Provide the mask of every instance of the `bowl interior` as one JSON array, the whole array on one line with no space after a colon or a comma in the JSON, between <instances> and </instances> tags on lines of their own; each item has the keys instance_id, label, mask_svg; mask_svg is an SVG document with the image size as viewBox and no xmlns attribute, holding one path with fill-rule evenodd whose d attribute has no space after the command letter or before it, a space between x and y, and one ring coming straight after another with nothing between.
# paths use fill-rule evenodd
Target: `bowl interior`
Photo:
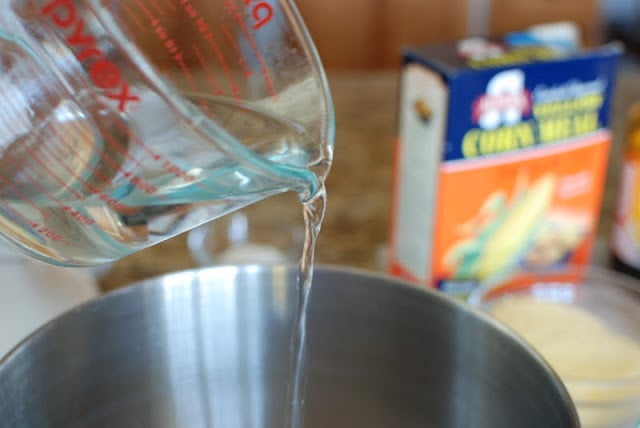
<instances>
[{"instance_id":1,"label":"bowl interior","mask_svg":"<svg viewBox=\"0 0 640 428\"><path fill-rule=\"evenodd\" d=\"M296 305L296 270L278 266L268 267L247 266L202 269L166 276L113 293L56 320L27 340L0 365L0 419L3 423L58 427L93 426L185 426L281 428L287 416L287 391L290 381L290 333ZM486 315L436 293L417 288L380 276L341 269L317 268L308 316L307 391L304 409L307 427L491 427L577 427L576 413L560 381L528 346Z\"/></svg>"}]
</instances>

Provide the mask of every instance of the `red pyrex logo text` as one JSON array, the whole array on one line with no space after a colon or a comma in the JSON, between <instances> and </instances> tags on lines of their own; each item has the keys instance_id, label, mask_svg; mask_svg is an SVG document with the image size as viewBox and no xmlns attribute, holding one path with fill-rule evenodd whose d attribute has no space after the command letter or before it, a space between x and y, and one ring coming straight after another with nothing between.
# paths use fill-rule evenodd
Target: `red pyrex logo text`
<instances>
[{"instance_id":1,"label":"red pyrex logo text","mask_svg":"<svg viewBox=\"0 0 640 428\"><path fill-rule=\"evenodd\" d=\"M116 101L121 112L125 111L128 103L139 101L139 97L130 93L130 85L123 79L122 74L116 65L105 57L103 52L96 45L96 40L92 35L85 33L85 21L78 16L76 7L72 0L53 0L45 5L41 11L44 16L48 16L55 25L62 30L66 30L65 35L66 43L75 49L77 59L82 62L94 58L88 69L88 73L91 80L95 85L105 91L104 95L108 98Z\"/></svg>"}]
</instances>

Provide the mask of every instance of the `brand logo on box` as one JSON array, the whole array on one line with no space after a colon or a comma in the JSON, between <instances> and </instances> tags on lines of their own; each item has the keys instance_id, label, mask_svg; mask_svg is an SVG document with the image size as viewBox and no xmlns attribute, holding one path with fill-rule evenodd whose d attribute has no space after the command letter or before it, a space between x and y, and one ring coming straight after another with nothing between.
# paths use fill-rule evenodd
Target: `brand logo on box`
<instances>
[{"instance_id":1,"label":"brand logo on box","mask_svg":"<svg viewBox=\"0 0 640 428\"><path fill-rule=\"evenodd\" d=\"M476 99L472 106L472 120L485 130L492 130L502 126L510 126L518 124L522 119L524 115L530 114L532 104L530 92L525 89L525 75L523 71L518 69L514 69L501 72L497 74L488 82L486 93Z\"/></svg>"}]
</instances>

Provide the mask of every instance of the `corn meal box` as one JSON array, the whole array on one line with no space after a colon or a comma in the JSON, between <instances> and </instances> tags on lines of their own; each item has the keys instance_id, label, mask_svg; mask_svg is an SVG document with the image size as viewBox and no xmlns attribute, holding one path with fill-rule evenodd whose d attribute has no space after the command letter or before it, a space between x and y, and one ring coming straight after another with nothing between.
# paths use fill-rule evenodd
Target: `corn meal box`
<instances>
[{"instance_id":1,"label":"corn meal box","mask_svg":"<svg viewBox=\"0 0 640 428\"><path fill-rule=\"evenodd\" d=\"M578 281L590 257L600 211L612 134L608 126L618 63L622 52L619 45L611 44L588 50L559 50L549 45L510 45L504 41L474 38L453 43L406 50L401 74L390 232L389 261L391 274L459 296L466 296L473 291L515 286L543 272L549 277Z\"/></svg>"}]
</instances>

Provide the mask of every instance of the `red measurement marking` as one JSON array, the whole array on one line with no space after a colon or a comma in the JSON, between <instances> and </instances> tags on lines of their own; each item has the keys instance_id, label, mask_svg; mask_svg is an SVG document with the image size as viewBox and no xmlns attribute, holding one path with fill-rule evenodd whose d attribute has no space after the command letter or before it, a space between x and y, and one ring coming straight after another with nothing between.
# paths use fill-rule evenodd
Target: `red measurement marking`
<instances>
[{"instance_id":1,"label":"red measurement marking","mask_svg":"<svg viewBox=\"0 0 640 428\"><path fill-rule=\"evenodd\" d=\"M162 156L156 153L144 143L125 125L120 121L116 120L117 125L121 131L125 133L128 137L142 147L154 160L158 161L162 160ZM114 140L111 136L110 132L106 131L98 122L98 126L102 135L106 137L106 139L110 141L112 146L121 153L125 155L139 165L142 165L137 159L130 155L126 149L118 143L114 144ZM55 106L58 102L58 100L52 98L50 92L45 92L45 96L50 106ZM99 99L100 95L92 88L88 86L88 90L94 99ZM36 70L29 70L31 73L34 81L40 78ZM127 10L134 16L135 16L123 1L120 5ZM100 191L95 189L89 189L94 193L100 193ZM66 140L58 135L59 140L64 141ZM146 29L148 26L141 25ZM92 138L91 142L95 145Z\"/></svg>"},{"instance_id":2,"label":"red measurement marking","mask_svg":"<svg viewBox=\"0 0 640 428\"><path fill-rule=\"evenodd\" d=\"M240 100L239 88L221 51L214 38L212 33L208 33L205 39L213 49L215 54L223 69L231 85L232 91L232 95L235 100L239 102Z\"/></svg>"},{"instance_id":3,"label":"red measurement marking","mask_svg":"<svg viewBox=\"0 0 640 428\"><path fill-rule=\"evenodd\" d=\"M60 158L50 146L45 144L45 146L51 157L55 159L59 164L64 166L66 171L73 177L77 179L86 187L85 180L79 178L79 175L73 173L71 169L67 167L63 159ZM90 166L89 158L85 159L81 159L93 173L94 175L99 177L106 185L110 185L111 180L100 171L91 165ZM71 152L75 152L74 148L67 143L66 139L54 131L57 136L59 141ZM83 199L84 195L79 195L74 192L74 195L79 199ZM92 137L89 140L94 147L97 147ZM96 150L102 153L103 159L106 154L104 151Z\"/></svg>"},{"instance_id":4,"label":"red measurement marking","mask_svg":"<svg viewBox=\"0 0 640 428\"><path fill-rule=\"evenodd\" d=\"M164 42L164 46L167 51L168 51L169 55L174 55L174 57L178 55L182 56L182 53L180 49L174 39L169 39ZM166 69L165 68L164 73L166 73Z\"/></svg>"},{"instance_id":5,"label":"red measurement marking","mask_svg":"<svg viewBox=\"0 0 640 428\"><path fill-rule=\"evenodd\" d=\"M265 59L259 50L254 38L242 18L241 14L237 13L233 17L238 23L257 59L260 65L263 78L267 91L274 101L278 101L278 96L270 74L269 68L267 67Z\"/></svg>"},{"instance_id":6,"label":"red measurement marking","mask_svg":"<svg viewBox=\"0 0 640 428\"><path fill-rule=\"evenodd\" d=\"M90 157L80 159L85 163L87 168L93 172L93 175L99 177L101 181L107 185L111 185L111 180L107 177L90 163ZM51 157L55 159L60 165L66 165L63 159L57 156L54 150L49 148L49 145L45 145ZM99 153L102 158L106 159L106 152L100 149L98 149L92 134L90 139L88 139L93 147L98 150L93 150ZM71 152L75 152L74 148L68 144L65 138L63 138L59 135L57 135L59 141ZM87 187L84 180L78 175L74 174L72 170L65 166L65 170L71 175L83 183L86 189ZM78 198L83 199L81 194Z\"/></svg>"},{"instance_id":7,"label":"red measurement marking","mask_svg":"<svg viewBox=\"0 0 640 428\"><path fill-rule=\"evenodd\" d=\"M46 145L47 150L51 156L57 160L59 164L63 165L66 171L73 177L79 180L84 187L94 194L98 194L102 192L87 183L66 166L62 159L58 157L53 149ZM143 165L124 150L120 144L115 142L110 133L105 131L98 121L93 122L98 126L100 132L111 144L115 148L138 164ZM104 161L109 163L117 169L120 169L120 165L107 156L106 152L99 147L92 137L88 140L91 144ZM110 178L105 176L103 173L90 164L89 158L82 160L90 171L92 171L94 176L99 177L104 184L108 186L112 184ZM59 141L72 153L75 149L67 143L66 138L63 138L54 128L53 133L57 136ZM70 189L69 190L79 199L84 199L84 196ZM46 97L51 105L53 104L47 92ZM96 94L92 91L95 96Z\"/></svg>"},{"instance_id":8,"label":"red measurement marking","mask_svg":"<svg viewBox=\"0 0 640 428\"><path fill-rule=\"evenodd\" d=\"M34 204L32 200L26 195L12 182L10 178L7 177L0 172L0 180L4 181L8 186L12 188L15 193L25 202L31 206L36 210L42 214L45 218L49 217L49 214L38 206ZM0 201L5 202L4 199L0 199Z\"/></svg>"},{"instance_id":9,"label":"red measurement marking","mask_svg":"<svg viewBox=\"0 0 640 428\"><path fill-rule=\"evenodd\" d=\"M183 74L186 78L189 85L194 92L195 92L197 88L194 81L192 76L181 54L179 57L174 58L174 59L178 64Z\"/></svg>"},{"instance_id":10,"label":"red measurement marking","mask_svg":"<svg viewBox=\"0 0 640 428\"><path fill-rule=\"evenodd\" d=\"M40 183L28 174L27 174L25 170L24 174L28 176L30 180L36 188L37 187L42 193L42 194L47 196L47 198L64 208L65 205L61 203L59 199L57 198L46 189L42 186L41 187ZM9 157L15 160L11 154L9 154Z\"/></svg>"},{"instance_id":11,"label":"red measurement marking","mask_svg":"<svg viewBox=\"0 0 640 428\"><path fill-rule=\"evenodd\" d=\"M140 0L135 0L141 10L146 14L149 19L155 33L158 39L162 42L168 53L176 61L182 61L182 53L178 47L178 46L173 38L170 38L168 33L160 22L144 5Z\"/></svg>"},{"instance_id":12,"label":"red measurement marking","mask_svg":"<svg viewBox=\"0 0 640 428\"><path fill-rule=\"evenodd\" d=\"M126 14L130 17L132 21L138 28L138 30L145 32L148 30L148 26L141 22L137 14L132 11L129 7L126 2L120 2L120 6L122 7Z\"/></svg>"},{"instance_id":13,"label":"red measurement marking","mask_svg":"<svg viewBox=\"0 0 640 428\"><path fill-rule=\"evenodd\" d=\"M267 2L261 1L253 6L252 11L252 15L255 22L253 26L253 30L258 30L272 20L274 13L273 6ZM250 4L251 0L245 0L245 4L248 5Z\"/></svg>"},{"instance_id":14,"label":"red measurement marking","mask_svg":"<svg viewBox=\"0 0 640 428\"><path fill-rule=\"evenodd\" d=\"M94 46L94 39L89 35L83 35L84 21L77 20L78 16L74 6L60 0L60 5L66 7L61 10L53 8L58 7L57 0L53 0L52 7L46 11L52 12L52 19L56 25L67 27L75 22L77 27L69 37L74 44L89 44L81 54L81 60L85 60L93 56L98 56L98 60L102 60L102 52ZM152 156L155 161L163 161L162 156L151 149L143 142L123 124L117 120L117 126L129 135L131 140L142 147ZM119 109L123 112L126 103L131 100L138 100L138 98L128 93L129 87L124 81L121 94L106 94L108 98L119 100ZM133 185L148 193L156 192L155 186L132 174L128 177ZM142 31L148 30L148 26L144 25L136 14L124 2L119 4L123 9L131 18L133 23ZM132 157L118 144L116 144L110 134L100 127L100 131L107 141L115 148L119 147L121 152L132 159L137 163L140 164L138 160ZM156 23L158 19L138 0L137 1L138 6L145 13L152 23ZM83 185L96 195L100 194L101 199L110 197L88 183L81 181ZM98 151L103 159L115 166L117 164L108 157L105 151L99 149ZM180 173L178 176L190 181L195 180L192 176L178 169ZM164 40L168 36L164 30L158 31L157 24L155 30L159 37ZM101 73L94 73L97 77L106 78L104 70L100 69ZM168 167L165 161L164 167L175 172L175 166L171 163ZM94 168L90 167L94 170L97 176L106 177ZM88 90L98 99L98 96L92 88ZM171 50L175 44L170 45L172 46L164 45ZM106 64L104 59L104 68L112 63ZM68 17L62 12L69 12ZM116 200L112 203L121 205ZM49 101L52 106L57 103Z\"/></svg>"},{"instance_id":15,"label":"red measurement marking","mask_svg":"<svg viewBox=\"0 0 640 428\"><path fill-rule=\"evenodd\" d=\"M30 155L32 159L36 161L48 174L52 178L59 184L62 186L62 190L67 190L74 195L77 199L83 199L82 195L76 191L70 188L69 184L64 181L50 169L48 165L26 144L24 146L26 150ZM29 176L34 184L39 188L43 190L38 181L25 172L25 175ZM8 157L12 158L16 164L20 163L11 153L7 151L4 155L9 155ZM65 168L72 178L77 179L80 177L71 171L69 169ZM50 150L47 144L44 145L49 152Z\"/></svg>"},{"instance_id":16,"label":"red measurement marking","mask_svg":"<svg viewBox=\"0 0 640 428\"><path fill-rule=\"evenodd\" d=\"M134 157L115 140L114 137L101 126L99 121L95 122L98 127L101 134L110 145L115 148L119 148L119 150L124 156L129 158L140 167L143 168L144 164ZM124 172L124 175L131 184L148 194L155 194L158 189L147 181L131 172ZM98 147L96 143L93 140L91 143L94 147L96 152L99 152L102 159L116 169L121 170L121 165L109 157L106 152ZM128 133L128 129L121 124L120 121L116 121L122 129L127 132L130 137L135 136L133 133ZM93 167L89 166L89 168L98 174L103 175ZM112 184L111 179L104 182L108 185ZM94 193L100 193L100 191L94 188ZM157 195L158 198L164 198L164 195Z\"/></svg>"},{"instance_id":17,"label":"red measurement marking","mask_svg":"<svg viewBox=\"0 0 640 428\"><path fill-rule=\"evenodd\" d=\"M157 25L158 21L158 19L152 14L150 10L146 8L145 4L140 1L141 0L136 0L136 3L138 6L147 17L153 26Z\"/></svg>"},{"instance_id":18,"label":"red measurement marking","mask_svg":"<svg viewBox=\"0 0 640 428\"><path fill-rule=\"evenodd\" d=\"M173 4L171 0L167 0L166 3L166 5L170 7L174 12L176 9L175 5Z\"/></svg>"},{"instance_id":19,"label":"red measurement marking","mask_svg":"<svg viewBox=\"0 0 640 428\"><path fill-rule=\"evenodd\" d=\"M182 72L186 78L193 92L196 93L198 92L197 87L194 81L189 69L185 63L181 54L180 57L175 59L179 66ZM215 115L210 111L209 107L202 98L199 103L201 108L205 111L208 116L211 117Z\"/></svg>"},{"instance_id":20,"label":"red measurement marking","mask_svg":"<svg viewBox=\"0 0 640 428\"><path fill-rule=\"evenodd\" d=\"M90 226L95 224L95 220L91 219L89 215L84 213L78 209L78 211L71 206L67 205L62 208L69 216L73 218L80 223L86 226Z\"/></svg>"},{"instance_id":21,"label":"red measurement marking","mask_svg":"<svg viewBox=\"0 0 640 428\"><path fill-rule=\"evenodd\" d=\"M120 202L115 198L113 198L109 195L105 193L101 193L99 196L99 200L103 202L112 209L122 213L134 213L136 209L128 207Z\"/></svg>"},{"instance_id":22,"label":"red measurement marking","mask_svg":"<svg viewBox=\"0 0 640 428\"><path fill-rule=\"evenodd\" d=\"M58 177L35 153L26 146L29 153L51 176L56 181L61 185L63 189L69 190L77 199L84 199L83 195L70 188L69 184ZM73 179L81 182L86 188L85 180L68 167L64 161L59 158L51 146L47 144L43 144L42 147L45 147L50 156L56 159L58 164L62 166ZM56 136L59 142L67 148L71 153L75 152L74 148L69 146L67 139L58 132L54 126L51 133ZM56 100L52 100L49 92L45 92L45 97L51 106L56 106ZM91 133L82 132L80 127L76 126L78 132L72 132L75 134L89 134L89 140L93 142L93 139ZM34 79L37 79L36 70L30 70L29 71ZM86 158L83 162L87 162ZM104 175L100 174L105 178Z\"/></svg>"},{"instance_id":23,"label":"red measurement marking","mask_svg":"<svg viewBox=\"0 0 640 428\"><path fill-rule=\"evenodd\" d=\"M193 19L198 18L196 17L200 14L198 12L190 2L190 0L181 0L180 2L183 7L183 8L187 15L188 16Z\"/></svg>"},{"instance_id":24,"label":"red measurement marking","mask_svg":"<svg viewBox=\"0 0 640 428\"><path fill-rule=\"evenodd\" d=\"M217 81L209 66L204 57L196 45L194 44L192 47L201 65L205 71L207 76L207 81L214 91L214 95L222 95L223 93L222 89L218 86Z\"/></svg>"},{"instance_id":25,"label":"red measurement marking","mask_svg":"<svg viewBox=\"0 0 640 428\"><path fill-rule=\"evenodd\" d=\"M129 129L121 120L115 120L116 126L132 140L146 151L154 160L158 161L162 159L162 157L150 148L143 142L139 138L136 134ZM132 156L122 145L112 138L110 132L106 132L104 128L100 125L99 121L93 122L99 127L100 132L115 149L130 159L138 165L142 167L142 163ZM91 88L87 88L92 96L97 100L100 96ZM47 92L46 96L51 106L56 104L51 100ZM96 143L92 141L94 148Z\"/></svg>"},{"instance_id":26,"label":"red measurement marking","mask_svg":"<svg viewBox=\"0 0 640 428\"><path fill-rule=\"evenodd\" d=\"M165 42L164 45L171 55L172 53L179 52L173 56L174 61L177 62L180 68L187 80L193 92L197 92L197 87L188 67L184 61L182 52L178 49L177 45L173 39L171 39L160 23L156 18L144 5L140 0L136 0L136 2L140 8L146 14L154 28L156 35L160 40ZM203 109L209 116L214 116L208 105L201 99L200 104ZM162 160L161 156L149 151L156 161ZM171 79L168 75L167 78Z\"/></svg>"},{"instance_id":27,"label":"red measurement marking","mask_svg":"<svg viewBox=\"0 0 640 428\"><path fill-rule=\"evenodd\" d=\"M139 166L143 166L143 164L136 158L132 156L126 148L111 135L100 123L100 121L94 121L101 134L112 147L124 156L132 161ZM120 120L115 120L116 126L132 141L133 141L144 149L154 160L158 161L162 159L162 157L145 144L135 133ZM98 94L94 91L90 89L90 94L97 98ZM92 140L92 144L96 147L96 143Z\"/></svg>"},{"instance_id":28,"label":"red measurement marking","mask_svg":"<svg viewBox=\"0 0 640 428\"><path fill-rule=\"evenodd\" d=\"M253 75L253 71L250 68L247 59L241 51L229 29L226 24L222 24L222 29L233 48L238 56L238 63L243 69L245 78L249 78Z\"/></svg>"},{"instance_id":29,"label":"red measurement marking","mask_svg":"<svg viewBox=\"0 0 640 428\"><path fill-rule=\"evenodd\" d=\"M80 158L86 164L88 168L92 170L94 175L99 177L105 184L110 185L112 181L107 177L100 171L91 165L90 160L90 156L86 158ZM93 138L91 134L91 138L87 139L96 150L93 151L99 153L102 159L113 164L112 160L106 156L106 152L98 147ZM66 139L61 138L58 135L58 138L66 148L70 152L75 152L75 149L67 143ZM57 156L53 150L49 150L49 146L47 144L47 148L51 156L55 158L60 164L64 164L64 160Z\"/></svg>"},{"instance_id":30,"label":"red measurement marking","mask_svg":"<svg viewBox=\"0 0 640 428\"><path fill-rule=\"evenodd\" d=\"M177 177L182 178L185 182L192 183L195 181L195 177L193 175L189 174L181 169L170 161L166 160L163 164L163 167L168 171ZM196 183L196 186L204 188L200 183Z\"/></svg>"},{"instance_id":31,"label":"red measurement marking","mask_svg":"<svg viewBox=\"0 0 640 428\"><path fill-rule=\"evenodd\" d=\"M155 0L149 0L150 3L154 8L160 15L165 16L165 12L158 4Z\"/></svg>"},{"instance_id":32,"label":"red measurement marking","mask_svg":"<svg viewBox=\"0 0 640 428\"><path fill-rule=\"evenodd\" d=\"M138 145L151 156L154 160L158 161L162 159L162 156L158 154L139 138L136 133L131 131L125 124L120 121L116 121L117 127L127 135L129 136L130 140ZM140 164L138 160L133 159L136 163ZM122 151L123 150L121 146Z\"/></svg>"},{"instance_id":33,"label":"red measurement marking","mask_svg":"<svg viewBox=\"0 0 640 428\"><path fill-rule=\"evenodd\" d=\"M39 224L28 218L22 214L22 213L17 210L8 202L6 200L0 199L0 203L4 204L7 208L13 212L16 216L21 218L24 222L29 224L30 226L34 228L38 226Z\"/></svg>"},{"instance_id":34,"label":"red measurement marking","mask_svg":"<svg viewBox=\"0 0 640 428\"><path fill-rule=\"evenodd\" d=\"M232 14L239 13L234 1L235 0L225 0L224 3L224 7L226 11L230 14Z\"/></svg>"},{"instance_id":35,"label":"red measurement marking","mask_svg":"<svg viewBox=\"0 0 640 428\"><path fill-rule=\"evenodd\" d=\"M128 179L130 183L139 188L148 194L153 194L157 192L157 188L149 183L147 181L131 172L124 172L124 177ZM115 169L121 170L121 165L108 157L104 151L101 151L103 155L101 155L105 161L111 164ZM115 143L111 136L103 130L100 132L111 142L112 146L120 145ZM126 151L127 156L129 157L141 167L145 166L141 162L134 158L129 155ZM157 197L164 197L162 194ZM112 184L111 183L110 179L108 184Z\"/></svg>"},{"instance_id":36,"label":"red measurement marking","mask_svg":"<svg viewBox=\"0 0 640 428\"><path fill-rule=\"evenodd\" d=\"M121 151L124 150L119 144L113 144L113 140L109 132L107 132L100 126L99 122L93 122L97 124L100 129L101 135L105 136L107 140L111 140L112 146L116 147L120 147ZM92 170L95 176L101 176L103 181L106 185L110 185L111 181L93 166L88 166L88 169ZM98 195L103 192L81 179L82 185L92 193ZM71 152L74 149L66 143L66 139L57 133L54 128L53 133L57 135L59 141L61 141ZM91 139L91 144L97 149L96 151L100 152L103 159L107 159L106 154L103 150L97 148L97 145L93 139ZM63 207L64 207L59 200L45 190L49 197L51 199ZM55 105L55 102L51 100L51 96L46 91L45 96L50 105ZM83 199L83 196L78 194L77 192L73 192L78 199ZM116 121L128 134L129 130L127 128L123 128L120 121ZM97 96L94 91L89 89L93 96ZM49 151L52 155L57 158L50 149ZM39 184L35 183L37 187L42 188ZM84 159L85 163L88 163L88 160ZM64 168L69 172L71 172L68 168ZM72 174L72 176L76 177L78 176ZM120 205L126 209L121 203ZM33 181L32 177L29 178ZM119 170L119 165L117 167Z\"/></svg>"},{"instance_id":37,"label":"red measurement marking","mask_svg":"<svg viewBox=\"0 0 640 428\"><path fill-rule=\"evenodd\" d=\"M27 148L32 157L46 169L57 182L63 186L62 189L67 189L77 198L81 200L84 196L71 189L67 183L65 183L58 177L50 171L48 167L44 164L40 158ZM45 97L52 108L57 104L56 100L52 100L50 93L45 90ZM57 132L55 126L51 132L57 137L59 141L66 145L66 138L65 138ZM28 71L35 82L38 77L37 70L28 69ZM65 168L75 180L80 177L65 167ZM36 186L41 189L43 188L29 175L25 173ZM53 155L52 149L46 144L43 145L47 147L48 152ZM48 192L47 193L52 197L55 202L60 202ZM86 185L84 180L80 179L80 180L85 187L90 187ZM61 162L61 164L65 164Z\"/></svg>"},{"instance_id":38,"label":"red measurement marking","mask_svg":"<svg viewBox=\"0 0 640 428\"><path fill-rule=\"evenodd\" d=\"M140 167L144 166L142 162L141 162L136 158L116 139L101 125L99 121L94 122L99 129L100 133L109 144L113 148L126 158L124 159L129 159L135 164ZM111 164L114 168L120 169L121 165L112 160L107 160L103 156L103 159ZM99 151L106 156L106 153L103 149L99 148L96 142L92 140L91 144L96 148L96 151ZM130 140L133 133L125 127L120 128L123 130ZM121 123L117 119L116 122Z\"/></svg>"},{"instance_id":39,"label":"red measurement marking","mask_svg":"<svg viewBox=\"0 0 640 428\"><path fill-rule=\"evenodd\" d=\"M141 191L148 195L154 195L158 192L158 188L139 176L134 176L129 179L129 183ZM156 195L156 198L165 198L165 195Z\"/></svg>"},{"instance_id":40,"label":"red measurement marking","mask_svg":"<svg viewBox=\"0 0 640 428\"><path fill-rule=\"evenodd\" d=\"M119 152L126 158L130 159L133 163L140 167L145 165L126 150L111 136L98 124L98 127L108 143ZM104 150L99 148L95 142L93 142L94 148L101 153L100 155L103 160L108 163L113 167L119 170L121 169L122 165L114 160L106 154Z\"/></svg>"},{"instance_id":41,"label":"red measurement marking","mask_svg":"<svg viewBox=\"0 0 640 428\"><path fill-rule=\"evenodd\" d=\"M102 182L107 186L112 186L112 179L106 176L98 169L89 162L89 159L84 159L85 164L86 162L86 167L92 171L92 175L99 177ZM105 151L98 149L96 151L103 160L107 163L111 164L111 166L116 168L119 170L121 166L107 156Z\"/></svg>"},{"instance_id":42,"label":"red measurement marking","mask_svg":"<svg viewBox=\"0 0 640 428\"><path fill-rule=\"evenodd\" d=\"M67 190L77 198L82 200L82 195L71 188L67 182L63 180L55 173L51 169L44 161L25 144L25 147L31 158L35 160L47 173L49 176L61 186L63 190ZM76 179L80 177L67 169L67 171L72 178ZM51 153L50 147L46 144L42 144L42 147L46 147L47 151ZM35 184L36 180L25 172L25 175L29 177ZM18 163L17 159L10 155L14 162Z\"/></svg>"},{"instance_id":43,"label":"red measurement marking","mask_svg":"<svg viewBox=\"0 0 640 428\"><path fill-rule=\"evenodd\" d=\"M141 178L136 176L133 173L127 172L124 175L127 179L133 177L129 182L144 191L145 193L150 194L157 192L157 188ZM96 123L101 133L110 144L113 147L118 147L121 153L123 154L141 167L143 167L142 163L132 156L107 132L102 128L98 121ZM117 170L121 170L121 165L107 155L105 151L98 147L95 141L91 140L91 144L95 148L94 152L97 152L103 160ZM112 185L112 179L107 177L100 171L93 166L89 165L89 161L85 159L84 161L88 164L87 167L92 171L95 176L100 176L102 181L108 186ZM101 191L83 182L83 184L95 194L101 193ZM159 197L163 197L161 194Z\"/></svg>"},{"instance_id":44,"label":"red measurement marking","mask_svg":"<svg viewBox=\"0 0 640 428\"><path fill-rule=\"evenodd\" d=\"M213 189L198 182L194 183L195 177L179 167L169 160L165 160L159 155L155 155L154 160L158 161L162 161L162 168L174 176L183 180L187 183L193 183L197 187L203 190L207 191L211 191ZM146 148L143 142L139 140L138 136L134 136L134 140L137 144L141 145ZM124 174L127 179L133 176L132 172L128 172ZM166 195L159 195L158 197L166 198ZM168 77L169 81L170 79L169 75Z\"/></svg>"},{"instance_id":45,"label":"red measurement marking","mask_svg":"<svg viewBox=\"0 0 640 428\"><path fill-rule=\"evenodd\" d=\"M155 153L154 158L155 161L163 161L162 165L164 169L178 178L183 179L186 183L191 183L195 181L195 177L185 171L168 160L163 160L163 157ZM212 190L210 187L205 186L198 182L193 184L202 189L207 191ZM135 142L143 147L143 148L148 149L144 143L135 135L134 142ZM163 195L158 195L158 197L166 197Z\"/></svg>"},{"instance_id":46,"label":"red measurement marking","mask_svg":"<svg viewBox=\"0 0 640 428\"><path fill-rule=\"evenodd\" d=\"M103 174L90 164L88 159L81 159L91 171L93 171L93 175L98 176L105 184L110 185L110 179ZM62 165L66 165L64 160L57 156L53 150L50 150L47 144L47 149L51 157L58 163ZM75 175L71 169L65 166L65 170L71 174L74 177L84 184L85 182L79 175ZM74 195L79 199L83 199L84 197L83 195L77 196L74 192Z\"/></svg>"},{"instance_id":47,"label":"red measurement marking","mask_svg":"<svg viewBox=\"0 0 640 428\"><path fill-rule=\"evenodd\" d=\"M272 5L266 1L259 1L254 3L254 0L244 0L244 3L247 9L251 9L250 13L254 21L254 23L252 27L255 32L271 21L274 16L274 10ZM240 14L233 0L225 0L224 4L227 11L230 15L240 15Z\"/></svg>"},{"instance_id":48,"label":"red measurement marking","mask_svg":"<svg viewBox=\"0 0 640 428\"><path fill-rule=\"evenodd\" d=\"M195 7L191 4L189 0L181 0L181 3L186 13L194 22L203 38L212 48L217 58L225 73L227 78L231 85L233 98L239 102L240 100L240 90L220 49L214 37L212 32L202 16Z\"/></svg>"},{"instance_id":49,"label":"red measurement marking","mask_svg":"<svg viewBox=\"0 0 640 428\"><path fill-rule=\"evenodd\" d=\"M214 190L210 187L205 186L199 182L195 182L196 178L191 174L190 174L169 160L163 160L162 167L168 172L178 178L182 179L187 183L191 183L202 190L207 191L211 191ZM169 76L169 80L171 80Z\"/></svg>"},{"instance_id":50,"label":"red measurement marking","mask_svg":"<svg viewBox=\"0 0 640 428\"><path fill-rule=\"evenodd\" d=\"M47 226L42 226L37 223L33 223L32 228L39 234L52 241L57 242L69 242L67 241L63 241L63 236L59 233L51 229Z\"/></svg>"},{"instance_id":51,"label":"red measurement marking","mask_svg":"<svg viewBox=\"0 0 640 428\"><path fill-rule=\"evenodd\" d=\"M166 30L159 20L148 10L140 0L136 0L138 5L148 17L156 35L165 48L168 54L177 62L181 62L183 55L182 51L174 40Z\"/></svg>"}]
</instances>

